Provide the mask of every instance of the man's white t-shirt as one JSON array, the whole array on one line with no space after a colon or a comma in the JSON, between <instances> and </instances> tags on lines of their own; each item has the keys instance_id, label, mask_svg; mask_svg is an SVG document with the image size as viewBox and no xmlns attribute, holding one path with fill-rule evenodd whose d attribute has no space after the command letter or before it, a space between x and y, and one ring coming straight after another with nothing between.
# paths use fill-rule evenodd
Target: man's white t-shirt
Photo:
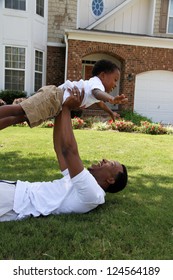
<instances>
[{"instance_id":1,"label":"man's white t-shirt","mask_svg":"<svg viewBox=\"0 0 173 280\"><path fill-rule=\"evenodd\" d=\"M71 89L75 86L79 88L80 93L83 88L84 90L84 97L82 102L80 106L82 108L86 108L92 105L92 104L100 102L100 100L96 99L92 93L92 90L96 89L100 89L101 91L105 91L105 88L100 80L96 75L88 80L82 80L82 79L78 81L72 81L72 82L68 80L63 84L59 86L59 88L64 89L63 103L69 95L68 88Z\"/></svg>"},{"instance_id":2,"label":"man's white t-shirt","mask_svg":"<svg viewBox=\"0 0 173 280\"><path fill-rule=\"evenodd\" d=\"M35 217L42 215L69 213L85 213L95 208L99 205L105 203L105 194L104 190L100 187L94 177L90 173L86 168L80 173L71 179L67 169L61 173L65 176L61 179L55 180L52 182L35 182L31 183L29 182L17 181L17 182L14 200L14 205L13 209L18 215L17 219L22 219L31 215Z\"/></svg>"}]
</instances>

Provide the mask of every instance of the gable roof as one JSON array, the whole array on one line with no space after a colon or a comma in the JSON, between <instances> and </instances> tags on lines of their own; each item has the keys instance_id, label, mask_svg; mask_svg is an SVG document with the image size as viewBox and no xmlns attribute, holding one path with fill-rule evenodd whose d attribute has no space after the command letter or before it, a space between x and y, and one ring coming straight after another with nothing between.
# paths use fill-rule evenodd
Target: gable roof
<instances>
[{"instance_id":1,"label":"gable roof","mask_svg":"<svg viewBox=\"0 0 173 280\"><path fill-rule=\"evenodd\" d=\"M123 2L109 12L105 15L97 20L93 23L87 27L85 28L89 30L90 30L97 26L99 24L103 22L108 18L120 10L125 6L131 2L135 0L124 0L124 2Z\"/></svg>"}]
</instances>

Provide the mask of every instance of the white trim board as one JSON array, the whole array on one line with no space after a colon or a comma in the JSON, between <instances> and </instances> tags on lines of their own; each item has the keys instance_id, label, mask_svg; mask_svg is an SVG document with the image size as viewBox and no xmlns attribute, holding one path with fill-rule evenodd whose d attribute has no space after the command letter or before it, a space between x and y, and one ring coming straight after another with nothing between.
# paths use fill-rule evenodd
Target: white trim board
<instances>
[{"instance_id":1,"label":"white trim board","mask_svg":"<svg viewBox=\"0 0 173 280\"><path fill-rule=\"evenodd\" d=\"M148 36L123 34L123 33L119 34L115 33L110 33L96 31L76 30L65 30L65 34L67 35L67 38L72 40L87 41L105 43L118 44L127 45L140 46L147 47L151 47L164 48L173 49L173 39L171 38L152 37Z\"/></svg>"}]
</instances>

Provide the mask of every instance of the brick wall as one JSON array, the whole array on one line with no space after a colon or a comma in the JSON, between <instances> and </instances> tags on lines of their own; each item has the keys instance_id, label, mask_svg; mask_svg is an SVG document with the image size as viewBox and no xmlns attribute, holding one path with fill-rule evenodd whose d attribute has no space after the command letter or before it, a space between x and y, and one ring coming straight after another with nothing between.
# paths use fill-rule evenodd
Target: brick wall
<instances>
[{"instance_id":1,"label":"brick wall","mask_svg":"<svg viewBox=\"0 0 173 280\"><path fill-rule=\"evenodd\" d=\"M121 93L125 93L129 99L128 108L133 109L134 101L135 75L146 71L157 70L166 70L173 71L173 49L166 49L146 47L134 46L112 44L92 42L82 41L69 40L68 68L67 77L72 80L81 78L82 66L82 59L87 55L97 53L109 54L110 55L121 61L122 69L121 73L120 90ZM128 79L128 74L132 74L133 79L130 82Z\"/></svg>"}]
</instances>

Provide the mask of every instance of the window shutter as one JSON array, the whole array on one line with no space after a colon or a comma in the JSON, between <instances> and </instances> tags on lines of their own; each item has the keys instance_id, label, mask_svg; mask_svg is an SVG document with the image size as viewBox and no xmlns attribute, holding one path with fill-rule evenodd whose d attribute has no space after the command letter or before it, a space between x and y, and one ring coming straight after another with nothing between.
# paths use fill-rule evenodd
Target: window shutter
<instances>
[{"instance_id":1,"label":"window shutter","mask_svg":"<svg viewBox=\"0 0 173 280\"><path fill-rule=\"evenodd\" d=\"M159 27L159 32L162 33L166 33L167 24L168 10L169 0L161 0L160 18Z\"/></svg>"}]
</instances>

